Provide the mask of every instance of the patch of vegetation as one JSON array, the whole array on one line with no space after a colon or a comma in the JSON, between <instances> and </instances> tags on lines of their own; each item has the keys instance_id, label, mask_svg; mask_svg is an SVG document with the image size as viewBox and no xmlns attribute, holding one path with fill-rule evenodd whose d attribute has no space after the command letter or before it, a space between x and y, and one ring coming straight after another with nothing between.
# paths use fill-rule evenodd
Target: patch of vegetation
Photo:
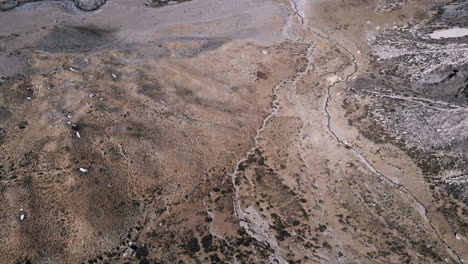
<instances>
[{"instance_id":1,"label":"patch of vegetation","mask_svg":"<svg viewBox=\"0 0 468 264\"><path fill-rule=\"evenodd\" d=\"M192 237L183 247L183 248L191 253L196 253L200 251L200 246L196 237Z\"/></svg>"}]
</instances>

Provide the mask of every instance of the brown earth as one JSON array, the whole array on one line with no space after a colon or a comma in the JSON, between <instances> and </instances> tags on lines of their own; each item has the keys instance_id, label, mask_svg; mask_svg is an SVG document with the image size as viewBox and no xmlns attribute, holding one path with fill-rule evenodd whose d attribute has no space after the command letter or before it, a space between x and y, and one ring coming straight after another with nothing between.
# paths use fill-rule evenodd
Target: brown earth
<instances>
[{"instance_id":1,"label":"brown earth","mask_svg":"<svg viewBox=\"0 0 468 264\"><path fill-rule=\"evenodd\" d=\"M334 0L324 1L193 1L156 8L147 7L145 1L119 1L108 1L98 13L66 13L60 6L43 3L0 13L0 30L0 205L0 252L4 263L463 263L468 257L466 154L466 101L461 99L468 71L464 62L466 37L437 41L425 37L429 31L457 23L463 2Z\"/></svg>"}]
</instances>

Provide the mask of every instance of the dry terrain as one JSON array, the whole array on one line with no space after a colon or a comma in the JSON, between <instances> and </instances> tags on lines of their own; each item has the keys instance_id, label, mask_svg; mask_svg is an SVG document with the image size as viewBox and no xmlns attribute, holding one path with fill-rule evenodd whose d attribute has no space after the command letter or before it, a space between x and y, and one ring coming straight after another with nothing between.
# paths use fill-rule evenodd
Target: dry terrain
<instances>
[{"instance_id":1,"label":"dry terrain","mask_svg":"<svg viewBox=\"0 0 468 264\"><path fill-rule=\"evenodd\" d=\"M463 0L152 0L0 0L0 255L0 263L422 263L468 263L468 3Z\"/></svg>"}]
</instances>

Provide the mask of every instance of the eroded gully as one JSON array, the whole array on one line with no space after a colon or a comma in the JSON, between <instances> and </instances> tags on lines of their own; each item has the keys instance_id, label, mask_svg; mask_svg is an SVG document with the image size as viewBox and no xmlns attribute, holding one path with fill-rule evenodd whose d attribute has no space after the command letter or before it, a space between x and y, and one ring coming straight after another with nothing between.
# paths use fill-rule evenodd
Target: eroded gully
<instances>
[{"instance_id":1,"label":"eroded gully","mask_svg":"<svg viewBox=\"0 0 468 264\"><path fill-rule=\"evenodd\" d=\"M229 175L235 190L234 199L234 207L235 213L239 220L240 224L250 236L270 247L274 253L270 257L270 263L277 263L282 264L287 262L281 257L278 243L274 235L269 232L269 223L264 219L260 215L252 206L242 209L239 198L240 188L236 182L242 164L248 160L250 156L254 154L259 147L259 141L263 132L271 119L275 117L280 109L280 104L279 97L277 93L278 89L282 87L294 86L310 71L311 67L312 41L309 41L306 56L308 60L308 65L304 71L297 73L296 77L292 80L283 82L273 88L273 99L271 103L271 111L264 119L254 138L254 145L248 153L240 160L236 163L233 172ZM393 180L382 173L359 151L354 147L339 137L332 128L332 119L328 109L332 97L331 92L335 86L340 83L347 83L358 71L358 64L354 55L344 46L308 26L305 19L305 15L301 12L296 1L292 0L291 5L293 10L293 14L297 19L301 27L319 38L331 44L343 52L351 58L352 72L346 75L345 79L335 81L328 87L323 106L327 130L336 141L350 151L372 172L396 188L401 190L411 197L417 205L421 215L430 226L434 233L442 243L446 246L449 253L462 263L460 256L456 252L443 238L433 224L427 213L428 210L410 190L400 183ZM210 225L210 233L223 241L227 243L226 239L220 235L213 233ZM208 214L214 218L214 214L207 209Z\"/></svg>"},{"instance_id":2,"label":"eroded gully","mask_svg":"<svg viewBox=\"0 0 468 264\"><path fill-rule=\"evenodd\" d=\"M350 57L353 69L351 73L347 74L343 81L336 81L328 87L323 109L326 117L326 124L328 132L332 135L339 144L346 147L350 151L367 167L375 174L396 188L401 190L411 197L418 207L417 208L421 215L431 228L433 232L437 237L446 247L448 252L461 263L463 263L460 256L458 254L445 240L434 225L428 215L428 211L424 204L406 187L402 184L393 180L389 177L385 175L380 171L359 151L354 147L339 137L332 128L331 123L331 116L328 110L329 104L331 100L331 92L337 83L347 83L358 71L358 64L354 54L341 44L314 30L308 26L306 24L304 16L298 8L296 1L292 0L292 4L296 14L299 18L302 27L319 38L333 45Z\"/></svg>"}]
</instances>

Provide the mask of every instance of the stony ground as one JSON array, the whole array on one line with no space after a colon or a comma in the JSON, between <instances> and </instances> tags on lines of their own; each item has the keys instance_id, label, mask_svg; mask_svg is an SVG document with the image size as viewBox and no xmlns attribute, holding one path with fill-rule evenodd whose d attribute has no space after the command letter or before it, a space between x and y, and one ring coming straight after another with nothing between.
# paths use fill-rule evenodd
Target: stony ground
<instances>
[{"instance_id":1,"label":"stony ground","mask_svg":"<svg viewBox=\"0 0 468 264\"><path fill-rule=\"evenodd\" d=\"M0 43L0 263L466 263L468 259L468 129L468 36L431 37L436 30L467 27L468 5L463 1L389 0L370 1L348 0L306 1L295 0L227 1L203 0L183 1L25 1L1 0Z\"/></svg>"}]
</instances>

